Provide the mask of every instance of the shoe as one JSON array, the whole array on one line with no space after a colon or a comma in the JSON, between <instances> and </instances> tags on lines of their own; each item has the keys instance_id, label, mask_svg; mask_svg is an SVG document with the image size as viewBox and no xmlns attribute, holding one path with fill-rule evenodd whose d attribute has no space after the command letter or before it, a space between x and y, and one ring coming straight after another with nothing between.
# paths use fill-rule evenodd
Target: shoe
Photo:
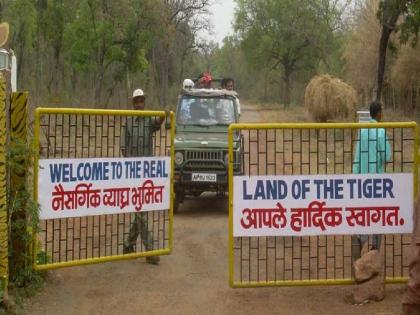
<instances>
[{"instance_id":1,"label":"shoe","mask_svg":"<svg viewBox=\"0 0 420 315\"><path fill-rule=\"evenodd\" d=\"M160 261L160 257L156 256L149 256L151 257L146 257L146 263L155 265L159 265Z\"/></svg>"}]
</instances>

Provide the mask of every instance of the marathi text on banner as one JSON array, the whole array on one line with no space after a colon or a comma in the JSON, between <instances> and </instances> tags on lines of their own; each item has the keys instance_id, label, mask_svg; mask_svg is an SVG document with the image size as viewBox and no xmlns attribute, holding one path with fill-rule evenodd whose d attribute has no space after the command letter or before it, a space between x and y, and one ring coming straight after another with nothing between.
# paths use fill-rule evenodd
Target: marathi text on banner
<instances>
[{"instance_id":1,"label":"marathi text on banner","mask_svg":"<svg viewBox=\"0 0 420 315\"><path fill-rule=\"evenodd\" d=\"M151 158L91 159L74 159L69 163L57 159L39 160L40 167L38 179L38 201L41 207L40 218L47 219L133 212L169 209L170 201L170 178L169 173L170 161L169 157L149 157Z\"/></svg>"},{"instance_id":2,"label":"marathi text on banner","mask_svg":"<svg viewBox=\"0 0 420 315\"><path fill-rule=\"evenodd\" d=\"M234 236L294 236L340 234L371 234L408 233L412 232L413 191L411 174L350 174L325 176L321 175L303 176L240 176L234 177L234 200L233 204Z\"/></svg>"}]
</instances>

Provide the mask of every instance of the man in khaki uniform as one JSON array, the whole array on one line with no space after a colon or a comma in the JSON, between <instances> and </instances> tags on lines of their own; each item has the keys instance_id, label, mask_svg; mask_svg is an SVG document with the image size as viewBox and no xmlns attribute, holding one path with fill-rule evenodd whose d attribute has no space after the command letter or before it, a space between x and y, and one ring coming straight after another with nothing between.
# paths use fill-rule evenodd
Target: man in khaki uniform
<instances>
[{"instance_id":1,"label":"man in khaki uniform","mask_svg":"<svg viewBox=\"0 0 420 315\"><path fill-rule=\"evenodd\" d=\"M409 279L404 297L403 298L403 311L402 315L420 315L420 193L417 201L413 216L414 224L414 231L413 229L411 248L409 252L411 254L409 266Z\"/></svg>"},{"instance_id":2,"label":"man in khaki uniform","mask_svg":"<svg viewBox=\"0 0 420 315\"><path fill-rule=\"evenodd\" d=\"M121 149L124 157L130 157L153 156L153 133L159 130L164 119L153 117L140 117L127 117L126 125L123 130L121 141ZM130 227L129 236L124 245L123 253L130 253L134 252L137 239L140 233L143 244L148 252L149 251L153 250L153 236L148 227L148 216L146 212L134 213L134 220ZM136 89L133 93L132 101L134 110L145 110L145 96L142 89ZM158 256L152 256L150 257L146 257L146 262L152 264L159 264L160 260Z\"/></svg>"}]
</instances>

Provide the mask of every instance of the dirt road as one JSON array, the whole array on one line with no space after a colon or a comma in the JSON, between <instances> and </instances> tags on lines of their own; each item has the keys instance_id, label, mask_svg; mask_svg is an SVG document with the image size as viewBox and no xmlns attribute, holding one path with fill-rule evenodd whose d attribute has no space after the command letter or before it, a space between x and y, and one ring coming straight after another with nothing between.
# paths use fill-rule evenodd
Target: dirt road
<instances>
[{"instance_id":1,"label":"dirt road","mask_svg":"<svg viewBox=\"0 0 420 315\"><path fill-rule=\"evenodd\" d=\"M161 258L161 264L157 266L149 265L142 259L63 269L49 272L48 278L42 291L24 305L23 313L28 314L341 314L398 314L404 286L398 285L387 286L386 297L384 301L361 306L348 305L343 300L350 287L308 287L241 289L230 289L228 283L227 238L228 225L227 198L209 195L186 200L182 207L181 212L174 217L174 249L173 254ZM242 121L257 121L262 114L271 115L262 111L257 112L249 107L243 106Z\"/></svg>"}]
</instances>

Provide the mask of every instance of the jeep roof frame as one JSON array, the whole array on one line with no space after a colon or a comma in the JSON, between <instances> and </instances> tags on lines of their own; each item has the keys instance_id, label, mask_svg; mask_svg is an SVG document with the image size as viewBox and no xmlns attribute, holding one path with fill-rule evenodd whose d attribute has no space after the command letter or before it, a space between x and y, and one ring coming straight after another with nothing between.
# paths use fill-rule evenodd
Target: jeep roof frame
<instances>
[{"instance_id":1,"label":"jeep roof frame","mask_svg":"<svg viewBox=\"0 0 420 315\"><path fill-rule=\"evenodd\" d=\"M238 94L236 91L232 91L223 89L211 89L194 88L190 89L182 89L181 92L181 96L185 96L204 97L224 97L228 96L238 98Z\"/></svg>"}]
</instances>

